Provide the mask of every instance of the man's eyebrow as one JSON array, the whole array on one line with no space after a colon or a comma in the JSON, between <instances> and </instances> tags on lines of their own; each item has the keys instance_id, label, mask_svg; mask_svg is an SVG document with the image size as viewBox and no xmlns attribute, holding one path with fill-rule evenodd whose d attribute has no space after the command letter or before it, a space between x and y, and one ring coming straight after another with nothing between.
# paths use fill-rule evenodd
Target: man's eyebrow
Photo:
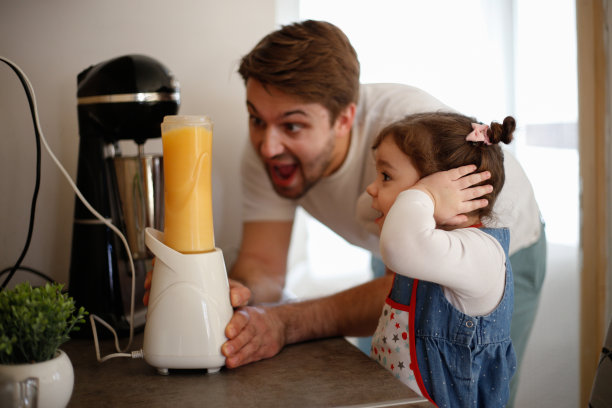
<instances>
[{"instance_id":1,"label":"man's eyebrow","mask_svg":"<svg viewBox=\"0 0 612 408\"><path fill-rule=\"evenodd\" d=\"M300 109L296 109L298 110L289 111L285 112L282 116L285 117L297 114L304 116L309 116L306 112Z\"/></svg>"},{"instance_id":2,"label":"man's eyebrow","mask_svg":"<svg viewBox=\"0 0 612 408\"><path fill-rule=\"evenodd\" d=\"M287 117L296 114L308 117L309 116L310 116L306 111L299 109L295 109L297 110L293 110L285 112L280 116L283 117ZM247 100L246 103L249 108L254 112L252 113L258 113L257 109L253 103Z\"/></svg>"},{"instance_id":3,"label":"man's eyebrow","mask_svg":"<svg viewBox=\"0 0 612 408\"><path fill-rule=\"evenodd\" d=\"M253 103L251 103L248 99L246 102L248 108L249 108L256 113L258 112L256 108Z\"/></svg>"}]
</instances>

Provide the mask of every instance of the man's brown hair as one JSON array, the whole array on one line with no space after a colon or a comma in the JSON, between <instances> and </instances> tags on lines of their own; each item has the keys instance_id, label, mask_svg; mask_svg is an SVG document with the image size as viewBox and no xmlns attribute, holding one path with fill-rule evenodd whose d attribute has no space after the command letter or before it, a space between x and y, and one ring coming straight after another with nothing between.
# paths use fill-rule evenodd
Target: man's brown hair
<instances>
[{"instance_id":1,"label":"man's brown hair","mask_svg":"<svg viewBox=\"0 0 612 408\"><path fill-rule=\"evenodd\" d=\"M246 55L242 58L238 71L245 83L251 78L260 82L265 86L273 86L285 93L296 96L308 103L320 103L329 111L332 124L341 111L352 102L357 103L359 94L359 82L360 68L356 53L345 34L337 27L327 22L310 20L289 24L267 35Z\"/></svg>"}]
</instances>

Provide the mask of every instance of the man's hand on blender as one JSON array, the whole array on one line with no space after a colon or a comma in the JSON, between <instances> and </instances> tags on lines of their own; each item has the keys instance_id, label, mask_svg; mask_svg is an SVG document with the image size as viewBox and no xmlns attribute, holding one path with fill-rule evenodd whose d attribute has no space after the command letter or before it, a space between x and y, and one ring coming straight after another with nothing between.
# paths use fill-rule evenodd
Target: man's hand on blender
<instances>
[{"instance_id":1,"label":"man's hand on blender","mask_svg":"<svg viewBox=\"0 0 612 408\"><path fill-rule=\"evenodd\" d=\"M230 299L232 306L236 309L230 321L226 327L225 333L228 340L222 347L222 354L226 356L226 364L227 368L233 368L276 355L285 344L284 337L284 325L278 316L264 307L246 307L251 296L251 291L241 283L235 280L229 279ZM152 274L152 269L147 274L144 285L146 290L143 299L143 304L148 305Z\"/></svg>"},{"instance_id":2,"label":"man's hand on blender","mask_svg":"<svg viewBox=\"0 0 612 408\"><path fill-rule=\"evenodd\" d=\"M225 333L228 341L223 344L221 351L226 358L226 367L233 368L264 359L270 358L278 354L287 343L285 322L281 316L282 306L247 306L237 309L226 327Z\"/></svg>"},{"instance_id":3,"label":"man's hand on blender","mask_svg":"<svg viewBox=\"0 0 612 408\"><path fill-rule=\"evenodd\" d=\"M282 339L283 325L279 319L274 318L274 314L268 313L264 307L246 307L251 296L251 291L241 283L235 280L229 279L230 301L235 310L234 314L225 329L225 333L228 340L222 347L222 352L226 357L226 367L232 368L247 364L251 362L271 357L278 353L285 344ZM145 291L143 298L143 304L148 305L153 270L151 269L147 273L144 285Z\"/></svg>"}]
</instances>

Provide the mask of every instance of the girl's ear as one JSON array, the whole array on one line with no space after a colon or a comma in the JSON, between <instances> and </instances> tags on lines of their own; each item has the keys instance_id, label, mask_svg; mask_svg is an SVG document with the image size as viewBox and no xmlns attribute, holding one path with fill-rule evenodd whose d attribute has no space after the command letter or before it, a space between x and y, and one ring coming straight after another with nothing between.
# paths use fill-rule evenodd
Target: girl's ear
<instances>
[{"instance_id":1,"label":"girl's ear","mask_svg":"<svg viewBox=\"0 0 612 408\"><path fill-rule=\"evenodd\" d=\"M336 133L337 137L345 137L349 135L354 121L356 110L356 103L351 103L342 110L336 119L334 125L334 129Z\"/></svg>"}]
</instances>

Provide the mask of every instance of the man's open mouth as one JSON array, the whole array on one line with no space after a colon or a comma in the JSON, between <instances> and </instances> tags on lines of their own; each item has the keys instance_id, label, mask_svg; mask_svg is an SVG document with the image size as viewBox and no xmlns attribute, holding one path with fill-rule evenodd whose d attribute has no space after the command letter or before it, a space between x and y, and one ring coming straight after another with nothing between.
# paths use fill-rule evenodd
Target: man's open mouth
<instances>
[{"instance_id":1,"label":"man's open mouth","mask_svg":"<svg viewBox=\"0 0 612 408\"><path fill-rule=\"evenodd\" d=\"M280 187L287 187L294 181L298 168L298 164L285 164L281 165L269 165L269 172L273 180L274 184Z\"/></svg>"}]
</instances>

